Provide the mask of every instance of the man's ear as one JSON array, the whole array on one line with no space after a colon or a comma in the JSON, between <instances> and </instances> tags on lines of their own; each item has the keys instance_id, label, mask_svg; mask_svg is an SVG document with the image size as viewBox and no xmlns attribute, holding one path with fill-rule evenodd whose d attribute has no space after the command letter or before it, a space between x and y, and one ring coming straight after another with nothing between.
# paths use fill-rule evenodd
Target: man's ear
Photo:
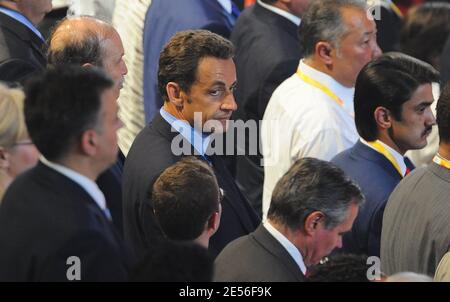
<instances>
[{"instance_id":1,"label":"man's ear","mask_svg":"<svg viewBox=\"0 0 450 302\"><path fill-rule=\"evenodd\" d=\"M178 84L174 82L168 82L166 86L166 90L169 100L169 102L173 104L176 108L180 110L183 109L184 101L184 93L179 84Z\"/></svg>"},{"instance_id":2,"label":"man's ear","mask_svg":"<svg viewBox=\"0 0 450 302\"><path fill-rule=\"evenodd\" d=\"M0 147L0 169L6 170L9 169L10 163L10 155L8 151L3 147Z\"/></svg>"},{"instance_id":3,"label":"man's ear","mask_svg":"<svg viewBox=\"0 0 450 302\"><path fill-rule=\"evenodd\" d=\"M320 220L324 219L324 214L321 212L319 211L315 211L310 214L307 217L305 221L304 228L307 234L312 234L316 232Z\"/></svg>"},{"instance_id":4,"label":"man's ear","mask_svg":"<svg viewBox=\"0 0 450 302\"><path fill-rule=\"evenodd\" d=\"M219 209L219 211L213 213L208 220L207 224L207 228L210 235L211 236L216 233L220 225L221 211L221 209Z\"/></svg>"},{"instance_id":5,"label":"man's ear","mask_svg":"<svg viewBox=\"0 0 450 302\"><path fill-rule=\"evenodd\" d=\"M387 129L391 127L392 125L392 117L390 111L384 107L379 106L379 107L376 108L374 112L374 118L376 122L378 127L382 129Z\"/></svg>"},{"instance_id":6,"label":"man's ear","mask_svg":"<svg viewBox=\"0 0 450 302\"><path fill-rule=\"evenodd\" d=\"M330 43L321 41L316 44L315 48L315 52L316 54L322 62L326 65L331 65L333 62L333 58L332 53L334 49Z\"/></svg>"},{"instance_id":7,"label":"man's ear","mask_svg":"<svg viewBox=\"0 0 450 302\"><path fill-rule=\"evenodd\" d=\"M82 134L80 143L82 152L90 156L92 156L96 154L97 153L98 141L97 133L92 129L88 129L90 130L87 130Z\"/></svg>"}]
</instances>

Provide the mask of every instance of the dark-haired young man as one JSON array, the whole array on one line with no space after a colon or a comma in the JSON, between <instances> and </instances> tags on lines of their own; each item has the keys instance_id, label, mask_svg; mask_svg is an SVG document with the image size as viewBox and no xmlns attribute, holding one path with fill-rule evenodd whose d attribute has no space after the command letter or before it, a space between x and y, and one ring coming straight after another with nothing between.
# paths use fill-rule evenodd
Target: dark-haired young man
<instances>
[{"instance_id":1,"label":"dark-haired young man","mask_svg":"<svg viewBox=\"0 0 450 302\"><path fill-rule=\"evenodd\" d=\"M432 82L438 81L440 75L431 65L401 53L387 53L364 67L356 80L354 103L356 127L361 138L353 147L337 155L332 161L342 168L349 176L359 184L362 189L367 201L356 219L351 233L344 235L343 250L348 253L372 255L379 257L382 220L385 206L389 196L401 179L415 167L404 155L406 151L425 147L427 143L427 137L435 123L435 119L430 107L434 100L432 92Z\"/></svg>"},{"instance_id":2,"label":"dark-haired young man","mask_svg":"<svg viewBox=\"0 0 450 302\"><path fill-rule=\"evenodd\" d=\"M116 132L122 125L117 115L118 108L112 80L96 68L65 67L48 70L43 76L30 83L26 90L25 109L25 118L30 137L43 156L37 166L15 180L6 193L0 208L0 281L123 281L127 279L128 255L117 232L113 227L104 196L95 182L96 178L116 161L118 148Z\"/></svg>"}]
</instances>

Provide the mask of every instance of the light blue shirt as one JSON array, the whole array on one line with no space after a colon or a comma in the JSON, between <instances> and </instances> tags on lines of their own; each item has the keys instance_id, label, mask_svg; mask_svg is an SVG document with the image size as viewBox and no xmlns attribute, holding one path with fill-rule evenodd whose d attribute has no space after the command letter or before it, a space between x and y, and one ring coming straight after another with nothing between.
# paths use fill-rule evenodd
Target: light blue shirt
<instances>
[{"instance_id":1,"label":"light blue shirt","mask_svg":"<svg viewBox=\"0 0 450 302\"><path fill-rule=\"evenodd\" d=\"M194 149L195 154L189 154L192 155L200 155L206 159L205 154L209 144L211 138L210 135L206 135L196 129L193 128L188 122L177 119L176 117L166 111L161 107L160 112L161 116L178 132L193 146L195 150ZM184 155L189 155L188 153Z\"/></svg>"},{"instance_id":2,"label":"light blue shirt","mask_svg":"<svg viewBox=\"0 0 450 302\"><path fill-rule=\"evenodd\" d=\"M109 210L106 205L105 197L104 195L96 183L87 177L73 170L59 164L54 163L49 161L43 156L41 156L40 159L41 162L48 167L56 171L70 179L76 183L87 192L105 214L109 220L112 220Z\"/></svg>"},{"instance_id":3,"label":"light blue shirt","mask_svg":"<svg viewBox=\"0 0 450 302\"><path fill-rule=\"evenodd\" d=\"M217 0L225 10L227 12L230 14L232 14L232 5L231 0Z\"/></svg>"},{"instance_id":4,"label":"light blue shirt","mask_svg":"<svg viewBox=\"0 0 450 302\"><path fill-rule=\"evenodd\" d=\"M0 12L1 12L21 23L27 27L35 33L41 40L45 42L44 38L37 28L32 24L30 20L20 13L16 11L12 10L2 7L0 7Z\"/></svg>"}]
</instances>

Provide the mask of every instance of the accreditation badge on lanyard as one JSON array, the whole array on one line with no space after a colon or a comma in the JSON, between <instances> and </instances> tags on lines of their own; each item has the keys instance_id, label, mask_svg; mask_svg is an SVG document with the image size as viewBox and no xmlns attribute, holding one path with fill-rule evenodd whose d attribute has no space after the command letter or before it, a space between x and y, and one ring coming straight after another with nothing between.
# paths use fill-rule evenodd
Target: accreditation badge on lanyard
<instances>
[{"instance_id":1,"label":"accreditation badge on lanyard","mask_svg":"<svg viewBox=\"0 0 450 302\"><path fill-rule=\"evenodd\" d=\"M450 161L442 157L442 156L438 154L437 153L433 159L433 163L434 162L439 165L448 169L450 169Z\"/></svg>"}]
</instances>

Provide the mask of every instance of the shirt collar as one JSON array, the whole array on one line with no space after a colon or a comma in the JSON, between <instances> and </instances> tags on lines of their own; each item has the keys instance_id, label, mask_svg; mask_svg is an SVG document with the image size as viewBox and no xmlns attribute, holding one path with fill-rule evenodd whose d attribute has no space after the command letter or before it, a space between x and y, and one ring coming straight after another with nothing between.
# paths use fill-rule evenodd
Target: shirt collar
<instances>
[{"instance_id":1,"label":"shirt collar","mask_svg":"<svg viewBox=\"0 0 450 302\"><path fill-rule=\"evenodd\" d=\"M59 164L54 163L49 161L43 156L41 156L40 159L41 162L48 167L62 174L76 183L82 187L93 199L100 208L100 209L105 210L106 208L106 204L104 195L95 182L83 175L73 170Z\"/></svg>"},{"instance_id":2,"label":"shirt collar","mask_svg":"<svg viewBox=\"0 0 450 302\"><path fill-rule=\"evenodd\" d=\"M304 60L301 60L299 66L300 71L308 76L324 85L340 98L344 103L344 109L348 112L353 115L354 113L353 96L354 98L354 87L350 88L344 86L338 82L333 78L329 75L322 72L311 67L304 62Z\"/></svg>"},{"instance_id":3,"label":"shirt collar","mask_svg":"<svg viewBox=\"0 0 450 302\"><path fill-rule=\"evenodd\" d=\"M205 156L206 151L209 145L211 139L211 135L207 135L197 131L193 128L191 126L188 122L181 120L177 119L176 117L169 113L162 107L160 111L161 116L178 132L193 146L198 155Z\"/></svg>"},{"instance_id":4,"label":"shirt collar","mask_svg":"<svg viewBox=\"0 0 450 302\"><path fill-rule=\"evenodd\" d=\"M405 175L407 167L404 161L404 157L398 152L392 148L381 141L380 140L376 140L384 147L385 147L388 152L394 157L397 162L402 173L402 175ZM368 143L367 141L362 138L360 138L360 141L367 146L374 150L378 152L374 147L369 144Z\"/></svg>"},{"instance_id":5,"label":"shirt collar","mask_svg":"<svg viewBox=\"0 0 450 302\"><path fill-rule=\"evenodd\" d=\"M281 233L275 228L272 226L268 220L263 221L263 225L270 234L283 246L295 261L305 276L306 274L307 269L304 263L303 258L299 250Z\"/></svg>"},{"instance_id":6,"label":"shirt collar","mask_svg":"<svg viewBox=\"0 0 450 302\"><path fill-rule=\"evenodd\" d=\"M27 27L37 35L41 40L45 42L44 38L37 28L31 23L31 21L22 14L18 12L4 7L0 7L0 12L1 12L21 23Z\"/></svg>"},{"instance_id":7,"label":"shirt collar","mask_svg":"<svg viewBox=\"0 0 450 302\"><path fill-rule=\"evenodd\" d=\"M298 26L300 25L301 21L302 20L298 17L284 10L278 8L274 6L264 3L260 0L257 0L258 4L266 9L267 9L277 14L286 18Z\"/></svg>"},{"instance_id":8,"label":"shirt collar","mask_svg":"<svg viewBox=\"0 0 450 302\"><path fill-rule=\"evenodd\" d=\"M219 3L225 10L227 12L230 14L232 14L232 5L231 0L217 0Z\"/></svg>"}]
</instances>

